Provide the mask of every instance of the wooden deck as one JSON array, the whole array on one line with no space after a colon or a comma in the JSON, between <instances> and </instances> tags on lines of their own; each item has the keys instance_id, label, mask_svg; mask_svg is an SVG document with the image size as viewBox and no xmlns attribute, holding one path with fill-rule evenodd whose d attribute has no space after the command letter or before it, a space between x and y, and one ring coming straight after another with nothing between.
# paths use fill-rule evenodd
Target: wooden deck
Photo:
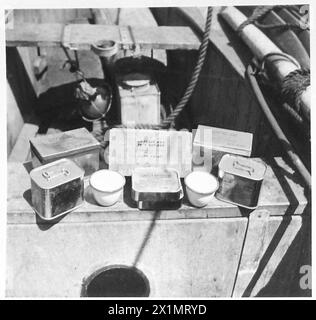
<instances>
[{"instance_id":1,"label":"wooden deck","mask_svg":"<svg viewBox=\"0 0 316 320\"><path fill-rule=\"evenodd\" d=\"M111 40L118 43L120 49L132 49L137 45L142 49L155 49L174 50L179 49L192 50L196 50L200 47L200 42L198 38L189 27L153 27L133 26L101 25L81 24L36 24L27 23L20 24L13 29L6 30L6 46L39 47L60 47L62 43L65 47L72 48L76 50L90 50L92 44L98 41L105 40Z\"/></svg>"}]
</instances>

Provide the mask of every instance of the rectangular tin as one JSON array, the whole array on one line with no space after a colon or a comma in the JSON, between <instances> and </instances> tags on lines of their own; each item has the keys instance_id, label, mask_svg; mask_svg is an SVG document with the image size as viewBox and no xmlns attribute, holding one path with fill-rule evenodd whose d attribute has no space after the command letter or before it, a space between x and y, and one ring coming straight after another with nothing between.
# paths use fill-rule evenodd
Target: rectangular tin
<instances>
[{"instance_id":1,"label":"rectangular tin","mask_svg":"<svg viewBox=\"0 0 316 320\"><path fill-rule=\"evenodd\" d=\"M249 209L255 209L258 205L259 196L266 169L266 164L256 159L251 159L239 156L225 154L218 165L219 169L218 174L220 185L218 190L216 193L216 198L223 201L227 202Z\"/></svg>"},{"instance_id":2,"label":"rectangular tin","mask_svg":"<svg viewBox=\"0 0 316 320\"><path fill-rule=\"evenodd\" d=\"M84 175L84 170L73 161L68 159L61 159L54 162L33 169L30 173L31 182L32 202L35 211L43 220L53 220L79 207L83 203L84 183L83 179Z\"/></svg>"},{"instance_id":3,"label":"rectangular tin","mask_svg":"<svg viewBox=\"0 0 316 320\"><path fill-rule=\"evenodd\" d=\"M147 89L140 89L136 88L132 90L119 85L118 87L120 99L121 111L121 122L126 125L133 124L131 125L140 124L150 124L154 125L160 123L160 92L158 87L156 83L148 85Z\"/></svg>"},{"instance_id":4,"label":"rectangular tin","mask_svg":"<svg viewBox=\"0 0 316 320\"><path fill-rule=\"evenodd\" d=\"M84 169L85 175L89 175L99 169L99 156L100 144L86 128L77 129L59 133L42 136L38 136L30 139L30 146L32 157L32 163L34 168L62 158L67 158L71 159Z\"/></svg>"},{"instance_id":5,"label":"rectangular tin","mask_svg":"<svg viewBox=\"0 0 316 320\"><path fill-rule=\"evenodd\" d=\"M137 203L138 209L143 210L176 210L180 208L182 203L182 201L184 194L182 189L178 200L170 201L138 201Z\"/></svg>"},{"instance_id":6,"label":"rectangular tin","mask_svg":"<svg viewBox=\"0 0 316 320\"><path fill-rule=\"evenodd\" d=\"M180 179L179 174L175 169L169 168L146 167L144 168L137 168L133 171L132 178L132 199L137 202L140 209L151 209L164 208L164 209L179 205L183 197L183 191Z\"/></svg>"},{"instance_id":7,"label":"rectangular tin","mask_svg":"<svg viewBox=\"0 0 316 320\"><path fill-rule=\"evenodd\" d=\"M183 131L161 130L134 129L118 128L114 128L110 130L109 155L109 169L120 173L125 176L131 176L135 168L146 167L151 167L172 168L176 170L181 178L185 176L192 171L192 133Z\"/></svg>"},{"instance_id":8,"label":"rectangular tin","mask_svg":"<svg viewBox=\"0 0 316 320\"><path fill-rule=\"evenodd\" d=\"M209 173L213 168L217 167L222 157L226 154L231 154L245 156L249 157L251 155L253 135L250 133L238 131L199 125L196 131L193 143L193 163L198 166L205 166Z\"/></svg>"}]
</instances>

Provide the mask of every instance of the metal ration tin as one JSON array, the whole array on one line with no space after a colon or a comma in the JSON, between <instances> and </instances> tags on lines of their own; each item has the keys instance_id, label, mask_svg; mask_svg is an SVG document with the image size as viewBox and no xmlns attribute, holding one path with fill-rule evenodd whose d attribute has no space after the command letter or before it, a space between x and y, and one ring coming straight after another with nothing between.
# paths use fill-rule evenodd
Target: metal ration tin
<instances>
[{"instance_id":1,"label":"metal ration tin","mask_svg":"<svg viewBox=\"0 0 316 320\"><path fill-rule=\"evenodd\" d=\"M142 210L175 210L180 208L182 203L182 201L184 194L182 189L178 200L174 201L138 201L137 204L139 209Z\"/></svg>"},{"instance_id":2,"label":"metal ration tin","mask_svg":"<svg viewBox=\"0 0 316 320\"><path fill-rule=\"evenodd\" d=\"M100 144L86 128L80 128L78 129L72 130L55 134L51 134L43 136L38 136L34 138L30 139L30 146L32 157L32 163L34 168L62 158L67 158L71 159L84 169L86 177L99 169L99 156Z\"/></svg>"},{"instance_id":3,"label":"metal ration tin","mask_svg":"<svg viewBox=\"0 0 316 320\"><path fill-rule=\"evenodd\" d=\"M54 162L33 169L30 173L31 182L32 202L35 211L43 220L53 220L79 207L83 203L84 183L83 179L84 175L84 171L74 161L67 159L61 159Z\"/></svg>"},{"instance_id":4,"label":"metal ration tin","mask_svg":"<svg viewBox=\"0 0 316 320\"><path fill-rule=\"evenodd\" d=\"M172 209L181 205L181 201L183 197L183 191L178 172L174 169L170 168L146 167L139 167L134 170L132 176L132 199L138 203L138 208L141 209Z\"/></svg>"},{"instance_id":5,"label":"metal ration tin","mask_svg":"<svg viewBox=\"0 0 316 320\"><path fill-rule=\"evenodd\" d=\"M231 154L249 157L251 155L253 135L251 133L206 126L200 124L196 131L193 143L193 163L197 166L204 166L209 171L216 169L223 155L227 154Z\"/></svg>"},{"instance_id":6,"label":"metal ration tin","mask_svg":"<svg viewBox=\"0 0 316 320\"><path fill-rule=\"evenodd\" d=\"M224 155L219 164L219 170L218 174L220 185L218 190L215 196L217 199L250 209L255 209L258 205L259 194L266 169L266 165L261 161L227 154Z\"/></svg>"},{"instance_id":7,"label":"metal ration tin","mask_svg":"<svg viewBox=\"0 0 316 320\"><path fill-rule=\"evenodd\" d=\"M143 124L150 124L154 125L160 123L160 92L157 84L149 79L146 78L148 76L135 73L126 75L118 85L118 90L120 99L121 119L122 124L128 125Z\"/></svg>"}]
</instances>

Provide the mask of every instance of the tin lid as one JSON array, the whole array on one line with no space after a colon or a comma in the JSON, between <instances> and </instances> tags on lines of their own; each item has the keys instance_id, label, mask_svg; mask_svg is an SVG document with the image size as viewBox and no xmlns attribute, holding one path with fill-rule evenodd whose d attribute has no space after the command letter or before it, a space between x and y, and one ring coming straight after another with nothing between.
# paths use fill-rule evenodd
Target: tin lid
<instances>
[{"instance_id":1,"label":"tin lid","mask_svg":"<svg viewBox=\"0 0 316 320\"><path fill-rule=\"evenodd\" d=\"M246 158L241 156L237 156L226 154L222 158L219 164L219 170L238 176L244 177L253 180L262 180L264 176L267 166L262 161L253 159Z\"/></svg>"},{"instance_id":2,"label":"tin lid","mask_svg":"<svg viewBox=\"0 0 316 320\"><path fill-rule=\"evenodd\" d=\"M179 174L175 169L170 168L148 167L139 167L135 168L132 174L132 188L134 196L134 200L139 201L139 200L150 201L169 201L180 200L182 191L182 186L180 181Z\"/></svg>"},{"instance_id":3,"label":"tin lid","mask_svg":"<svg viewBox=\"0 0 316 320\"><path fill-rule=\"evenodd\" d=\"M32 150L40 160L51 160L57 158L70 156L75 154L79 152L83 152L95 149L100 147L100 144L89 131L85 128L80 128L78 129L72 130L64 132L37 137L30 139L30 144Z\"/></svg>"},{"instance_id":4,"label":"tin lid","mask_svg":"<svg viewBox=\"0 0 316 320\"><path fill-rule=\"evenodd\" d=\"M226 152L231 152L232 154L235 149L239 154L248 156L251 154L252 146L253 135L251 133L219 128L199 125L196 132L194 139L194 144Z\"/></svg>"},{"instance_id":5,"label":"tin lid","mask_svg":"<svg viewBox=\"0 0 316 320\"><path fill-rule=\"evenodd\" d=\"M84 177L84 170L78 166L75 162L69 159L61 159L56 161L55 161L45 165L38 167L34 169L30 172L30 176L31 180L35 182L41 189L51 189L55 187L66 183L80 177Z\"/></svg>"}]
</instances>

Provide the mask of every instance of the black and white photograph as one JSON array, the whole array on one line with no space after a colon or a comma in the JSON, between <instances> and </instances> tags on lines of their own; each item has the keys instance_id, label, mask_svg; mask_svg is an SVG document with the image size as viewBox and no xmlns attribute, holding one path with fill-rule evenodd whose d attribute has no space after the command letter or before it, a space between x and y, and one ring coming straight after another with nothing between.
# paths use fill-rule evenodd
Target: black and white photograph
<instances>
[{"instance_id":1,"label":"black and white photograph","mask_svg":"<svg viewBox=\"0 0 316 320\"><path fill-rule=\"evenodd\" d=\"M237 2L222 6L217 1L154 3L122 6L100 1L82 7L72 0L70 8L56 7L48 2L40 7L6 7L3 11L5 59L3 69L5 104L3 157L6 164L6 191L3 210L4 254L4 299L147 299L184 299L311 298L312 294L311 147L311 38L310 33L311 3L286 3ZM183 307L169 305L168 314L205 313L202 305ZM128 310L116 305L108 314L127 315ZM145 310L134 308L136 318Z\"/></svg>"}]
</instances>

